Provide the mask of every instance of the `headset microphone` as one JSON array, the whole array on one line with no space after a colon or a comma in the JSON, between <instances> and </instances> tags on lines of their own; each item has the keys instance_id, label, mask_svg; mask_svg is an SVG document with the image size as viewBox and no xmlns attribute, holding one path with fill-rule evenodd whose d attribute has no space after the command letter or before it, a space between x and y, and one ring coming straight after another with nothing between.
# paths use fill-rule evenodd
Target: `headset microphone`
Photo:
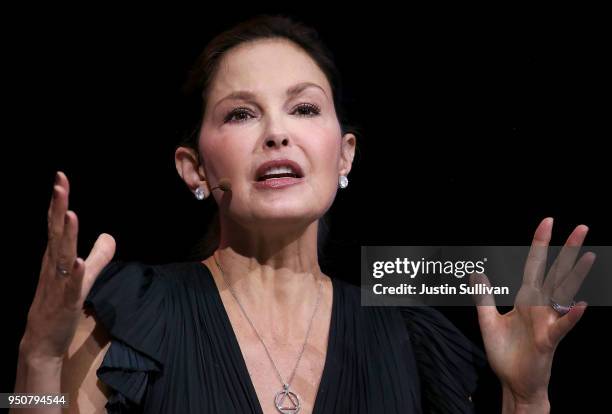
<instances>
[{"instance_id":1,"label":"headset microphone","mask_svg":"<svg viewBox=\"0 0 612 414\"><path fill-rule=\"evenodd\" d=\"M231 189L231 183L228 178L223 178L219 180L219 184L211 189L211 192L216 189L220 189L225 192L230 191Z\"/></svg>"}]
</instances>

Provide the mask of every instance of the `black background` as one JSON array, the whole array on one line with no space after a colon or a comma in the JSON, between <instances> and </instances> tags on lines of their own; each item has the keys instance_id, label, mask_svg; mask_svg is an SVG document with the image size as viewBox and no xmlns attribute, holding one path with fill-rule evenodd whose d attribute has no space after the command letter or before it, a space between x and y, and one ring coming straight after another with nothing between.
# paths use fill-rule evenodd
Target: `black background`
<instances>
[{"instance_id":1,"label":"black background","mask_svg":"<svg viewBox=\"0 0 612 414\"><path fill-rule=\"evenodd\" d=\"M55 171L64 170L71 183L70 208L79 215L79 255L85 258L99 232L109 232L117 241L117 257L158 263L183 260L206 229L209 209L193 197L176 172L173 159L178 129L179 89L191 64L212 36L257 12L284 13L316 27L336 57L345 84L350 118L364 129L358 140L359 152L346 190L340 191L331 210L331 240L325 272L359 284L360 245L528 245L540 220L550 215L556 218L552 244L560 245L575 226L582 223L591 227L586 244L609 245L611 237L609 190L610 91L609 36L600 10L507 8L399 9L370 8L334 11L325 6L304 3L290 9L235 6L223 10L201 9L44 9L11 11L4 16L4 127L3 180L5 259L3 321L7 332L2 392L12 391L18 346L35 288L46 239L46 214ZM610 360L603 334L609 330L610 309L593 307L557 349L549 390L553 412L586 412L605 406ZM492 371L484 371L475 400L479 413L499 412L500 386ZM442 308L443 312L478 344L482 345L475 308Z\"/></svg>"}]
</instances>

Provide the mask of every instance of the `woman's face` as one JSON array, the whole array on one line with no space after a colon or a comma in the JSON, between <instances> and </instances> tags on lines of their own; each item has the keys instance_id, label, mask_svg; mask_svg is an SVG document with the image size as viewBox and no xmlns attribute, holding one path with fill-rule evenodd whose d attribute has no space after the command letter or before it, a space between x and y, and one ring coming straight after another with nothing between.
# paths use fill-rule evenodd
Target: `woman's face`
<instances>
[{"instance_id":1,"label":"woman's face","mask_svg":"<svg viewBox=\"0 0 612 414\"><path fill-rule=\"evenodd\" d=\"M258 223L267 225L300 222L309 223L322 216L331 205L336 194L339 174L348 175L354 155L355 139L354 134L346 134L343 138L335 110L330 86L327 78L308 54L292 43L283 39L265 39L243 44L229 51L222 60L217 73L211 84L199 140L200 155L203 161L203 170L211 187L217 185L220 178L228 178L232 186L231 192L214 191L213 194L221 208L221 213L230 215L233 220L246 226ZM263 188L258 184L256 170L265 162L279 159L289 159L300 165L304 177L295 184L279 188ZM305 84L292 94L287 94L293 87ZM248 95L237 96L239 92L248 92Z\"/></svg>"}]
</instances>

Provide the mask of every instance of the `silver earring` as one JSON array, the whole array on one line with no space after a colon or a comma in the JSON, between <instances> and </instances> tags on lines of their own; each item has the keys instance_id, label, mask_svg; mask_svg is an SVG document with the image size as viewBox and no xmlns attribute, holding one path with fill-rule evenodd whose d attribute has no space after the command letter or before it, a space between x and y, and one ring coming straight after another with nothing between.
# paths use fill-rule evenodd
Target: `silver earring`
<instances>
[{"instance_id":1,"label":"silver earring","mask_svg":"<svg viewBox=\"0 0 612 414\"><path fill-rule=\"evenodd\" d=\"M199 200L203 200L205 197L204 191L202 187L197 187L195 191L195 197Z\"/></svg>"},{"instance_id":2,"label":"silver earring","mask_svg":"<svg viewBox=\"0 0 612 414\"><path fill-rule=\"evenodd\" d=\"M347 176L343 175L340 175L339 180L339 188L343 189L347 187L348 185L348 180Z\"/></svg>"}]
</instances>

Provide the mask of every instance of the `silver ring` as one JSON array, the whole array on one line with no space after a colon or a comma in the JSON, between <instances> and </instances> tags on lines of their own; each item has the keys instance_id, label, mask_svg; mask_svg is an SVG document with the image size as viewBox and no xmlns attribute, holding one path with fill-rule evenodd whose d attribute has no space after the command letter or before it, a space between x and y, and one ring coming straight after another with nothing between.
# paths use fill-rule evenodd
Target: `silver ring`
<instances>
[{"instance_id":1,"label":"silver ring","mask_svg":"<svg viewBox=\"0 0 612 414\"><path fill-rule=\"evenodd\" d=\"M551 300L550 298L552 308L561 315L564 315L568 313L576 304L575 300L568 306L561 305L556 302L551 298Z\"/></svg>"},{"instance_id":2,"label":"silver ring","mask_svg":"<svg viewBox=\"0 0 612 414\"><path fill-rule=\"evenodd\" d=\"M69 271L57 264L56 269L61 276L65 277L69 275Z\"/></svg>"}]
</instances>

